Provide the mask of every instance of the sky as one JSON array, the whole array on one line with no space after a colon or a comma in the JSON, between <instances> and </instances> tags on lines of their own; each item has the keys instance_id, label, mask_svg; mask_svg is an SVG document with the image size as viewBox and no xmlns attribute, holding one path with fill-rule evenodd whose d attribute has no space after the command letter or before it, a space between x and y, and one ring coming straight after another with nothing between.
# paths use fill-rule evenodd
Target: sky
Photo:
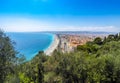
<instances>
[{"instance_id":1,"label":"sky","mask_svg":"<svg viewBox=\"0 0 120 83\"><path fill-rule=\"evenodd\" d=\"M115 32L119 32L120 30L120 4L120 0L0 0L0 29L1 27L4 31L11 32L33 32L38 31L36 32L43 31L94 31Z\"/></svg>"}]
</instances>

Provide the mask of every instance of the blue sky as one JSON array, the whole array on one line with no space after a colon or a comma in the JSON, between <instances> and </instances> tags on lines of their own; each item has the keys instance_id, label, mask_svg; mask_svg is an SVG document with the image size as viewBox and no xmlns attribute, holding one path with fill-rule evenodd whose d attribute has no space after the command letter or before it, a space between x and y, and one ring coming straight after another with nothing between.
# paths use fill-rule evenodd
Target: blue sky
<instances>
[{"instance_id":1,"label":"blue sky","mask_svg":"<svg viewBox=\"0 0 120 83\"><path fill-rule=\"evenodd\" d=\"M19 32L26 31L58 31L56 30L63 31L87 31L103 31L118 32L120 29L120 4L120 0L0 0L0 27L6 31L15 31Z\"/></svg>"}]
</instances>

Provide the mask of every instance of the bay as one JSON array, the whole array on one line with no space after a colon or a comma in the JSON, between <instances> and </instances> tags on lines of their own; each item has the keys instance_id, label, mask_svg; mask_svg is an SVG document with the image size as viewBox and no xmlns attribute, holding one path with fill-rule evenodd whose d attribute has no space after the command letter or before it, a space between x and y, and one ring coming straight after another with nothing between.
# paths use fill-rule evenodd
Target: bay
<instances>
[{"instance_id":1,"label":"bay","mask_svg":"<svg viewBox=\"0 0 120 83\"><path fill-rule=\"evenodd\" d=\"M17 44L14 45L15 49L20 53L18 54L23 54L26 58L28 60L32 59L39 51L43 51L47 49L51 44L54 39L54 35L49 33L34 32L7 32L6 35L7 33L7 37L8 35L11 39L13 41Z\"/></svg>"}]
</instances>

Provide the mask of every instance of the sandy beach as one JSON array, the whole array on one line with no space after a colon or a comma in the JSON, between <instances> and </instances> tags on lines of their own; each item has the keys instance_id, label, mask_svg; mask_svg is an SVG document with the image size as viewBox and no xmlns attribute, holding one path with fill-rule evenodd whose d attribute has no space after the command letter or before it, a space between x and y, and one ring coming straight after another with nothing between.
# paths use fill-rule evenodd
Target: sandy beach
<instances>
[{"instance_id":1,"label":"sandy beach","mask_svg":"<svg viewBox=\"0 0 120 83\"><path fill-rule=\"evenodd\" d=\"M46 55L51 55L53 52L58 46L59 42L59 38L55 35L54 34L54 39L52 43L44 52Z\"/></svg>"}]
</instances>

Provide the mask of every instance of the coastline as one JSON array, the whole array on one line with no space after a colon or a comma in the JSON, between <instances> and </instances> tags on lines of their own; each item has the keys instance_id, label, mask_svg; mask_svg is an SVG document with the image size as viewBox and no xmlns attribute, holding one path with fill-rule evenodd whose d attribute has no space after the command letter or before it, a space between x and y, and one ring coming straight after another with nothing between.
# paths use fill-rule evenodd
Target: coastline
<instances>
[{"instance_id":1,"label":"coastline","mask_svg":"<svg viewBox=\"0 0 120 83\"><path fill-rule=\"evenodd\" d=\"M51 44L44 52L46 55L50 56L53 52L58 46L59 42L59 37L58 39L57 35L54 35L54 39Z\"/></svg>"}]
</instances>

